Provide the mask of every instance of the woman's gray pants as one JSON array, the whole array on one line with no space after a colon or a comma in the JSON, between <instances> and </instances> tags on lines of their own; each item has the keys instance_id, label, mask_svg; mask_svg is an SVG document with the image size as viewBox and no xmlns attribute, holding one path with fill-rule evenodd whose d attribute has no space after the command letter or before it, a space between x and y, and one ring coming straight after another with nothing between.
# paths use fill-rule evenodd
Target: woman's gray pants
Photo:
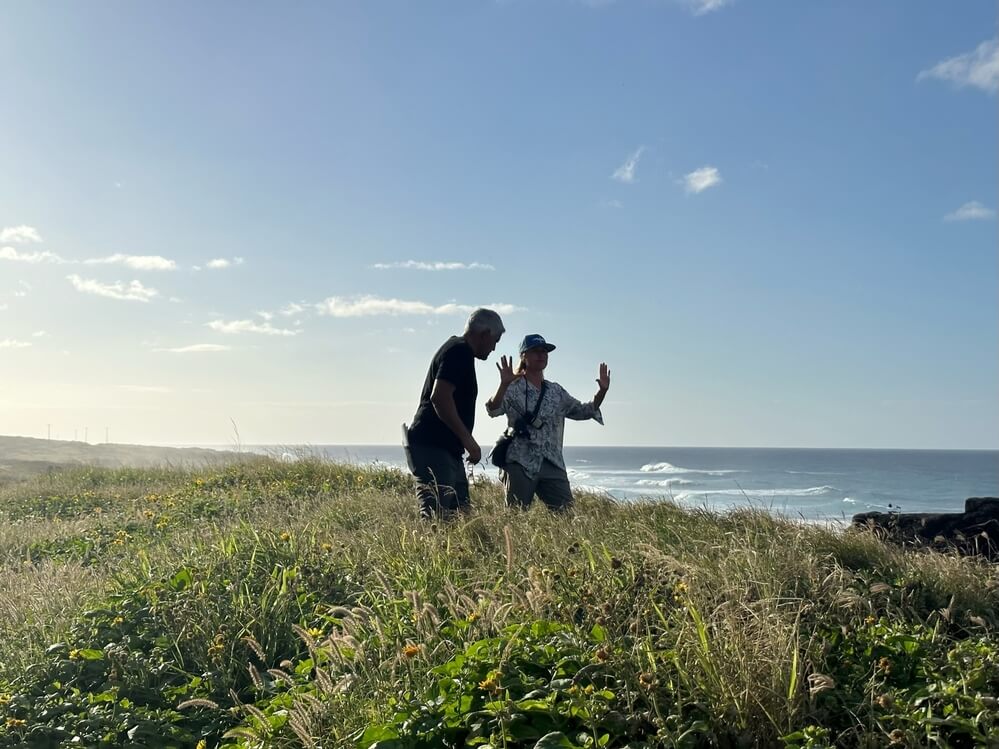
<instances>
[{"instance_id":1,"label":"woman's gray pants","mask_svg":"<svg viewBox=\"0 0 999 749\"><path fill-rule=\"evenodd\" d=\"M574 501L566 471L546 459L542 463L539 473L532 478L527 475L520 463L510 462L501 479L507 491L506 499L509 506L527 509L536 494L550 510L557 511L568 509Z\"/></svg>"}]
</instances>

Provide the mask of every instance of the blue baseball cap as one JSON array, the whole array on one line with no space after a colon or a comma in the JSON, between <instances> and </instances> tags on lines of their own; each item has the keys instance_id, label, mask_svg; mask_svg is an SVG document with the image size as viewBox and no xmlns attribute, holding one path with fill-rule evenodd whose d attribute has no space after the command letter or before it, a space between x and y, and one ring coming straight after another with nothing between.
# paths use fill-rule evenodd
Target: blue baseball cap
<instances>
[{"instance_id":1,"label":"blue baseball cap","mask_svg":"<svg viewBox=\"0 0 999 749\"><path fill-rule=\"evenodd\" d=\"M544 337L539 334L530 334L525 336L520 345L519 352L523 354L532 349L537 348L542 348L549 352L555 350L556 346L545 341Z\"/></svg>"}]
</instances>

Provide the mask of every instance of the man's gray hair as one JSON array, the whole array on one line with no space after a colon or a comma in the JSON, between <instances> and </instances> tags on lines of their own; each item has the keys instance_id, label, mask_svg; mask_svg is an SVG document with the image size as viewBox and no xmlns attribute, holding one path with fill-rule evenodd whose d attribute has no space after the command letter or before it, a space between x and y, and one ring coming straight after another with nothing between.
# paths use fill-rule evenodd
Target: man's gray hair
<instances>
[{"instance_id":1,"label":"man's gray hair","mask_svg":"<svg viewBox=\"0 0 999 749\"><path fill-rule=\"evenodd\" d=\"M505 328L498 313L492 310L484 308L477 308L470 314L465 327L465 333L477 333L485 330L494 336L498 336L505 332Z\"/></svg>"}]
</instances>

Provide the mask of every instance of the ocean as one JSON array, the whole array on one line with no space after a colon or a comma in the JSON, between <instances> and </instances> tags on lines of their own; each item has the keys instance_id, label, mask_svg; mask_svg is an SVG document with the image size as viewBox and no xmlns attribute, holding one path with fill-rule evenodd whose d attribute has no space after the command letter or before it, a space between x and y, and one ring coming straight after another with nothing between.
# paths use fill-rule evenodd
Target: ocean
<instances>
[{"instance_id":1,"label":"ocean","mask_svg":"<svg viewBox=\"0 0 999 749\"><path fill-rule=\"evenodd\" d=\"M853 514L868 511L937 512L962 511L965 498L977 496L999 496L999 451L740 448L640 447L566 447L564 452L570 480L576 488L605 493L621 501L667 498L684 505L724 510L747 505L810 521L848 520ZM405 468L405 459L401 446L314 445L298 450L286 446L250 448L278 456L302 451L356 464L376 463ZM498 479L497 469L478 465L472 471Z\"/></svg>"}]
</instances>

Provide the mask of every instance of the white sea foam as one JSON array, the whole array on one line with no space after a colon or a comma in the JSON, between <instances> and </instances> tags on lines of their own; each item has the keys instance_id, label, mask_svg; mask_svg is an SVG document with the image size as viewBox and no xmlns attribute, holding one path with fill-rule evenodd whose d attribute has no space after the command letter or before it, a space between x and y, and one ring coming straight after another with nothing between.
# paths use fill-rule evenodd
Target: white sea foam
<instances>
[{"instance_id":1,"label":"white sea foam","mask_svg":"<svg viewBox=\"0 0 999 749\"><path fill-rule=\"evenodd\" d=\"M841 472L821 471L805 471L785 470L785 473L799 475L845 475Z\"/></svg>"},{"instance_id":2,"label":"white sea foam","mask_svg":"<svg viewBox=\"0 0 999 749\"><path fill-rule=\"evenodd\" d=\"M842 501L845 503L855 503L858 501L849 497L845 497Z\"/></svg>"},{"instance_id":3,"label":"white sea foam","mask_svg":"<svg viewBox=\"0 0 999 749\"><path fill-rule=\"evenodd\" d=\"M641 472L652 473L681 474L688 474L693 473L709 475L723 475L740 472L736 470L714 470L692 469L675 466L667 462L660 462L647 464L641 467Z\"/></svg>"},{"instance_id":4,"label":"white sea foam","mask_svg":"<svg viewBox=\"0 0 999 749\"><path fill-rule=\"evenodd\" d=\"M836 488L831 486L822 486L802 489L781 488L769 489L735 489L713 490L692 490L679 493L675 499L705 498L712 496L732 496L766 498L823 496L839 492Z\"/></svg>"},{"instance_id":5,"label":"white sea foam","mask_svg":"<svg viewBox=\"0 0 999 749\"><path fill-rule=\"evenodd\" d=\"M651 479L641 479L636 482L636 485L641 486L667 487L696 484L696 482L688 479L676 478L672 478L663 480Z\"/></svg>"}]
</instances>

